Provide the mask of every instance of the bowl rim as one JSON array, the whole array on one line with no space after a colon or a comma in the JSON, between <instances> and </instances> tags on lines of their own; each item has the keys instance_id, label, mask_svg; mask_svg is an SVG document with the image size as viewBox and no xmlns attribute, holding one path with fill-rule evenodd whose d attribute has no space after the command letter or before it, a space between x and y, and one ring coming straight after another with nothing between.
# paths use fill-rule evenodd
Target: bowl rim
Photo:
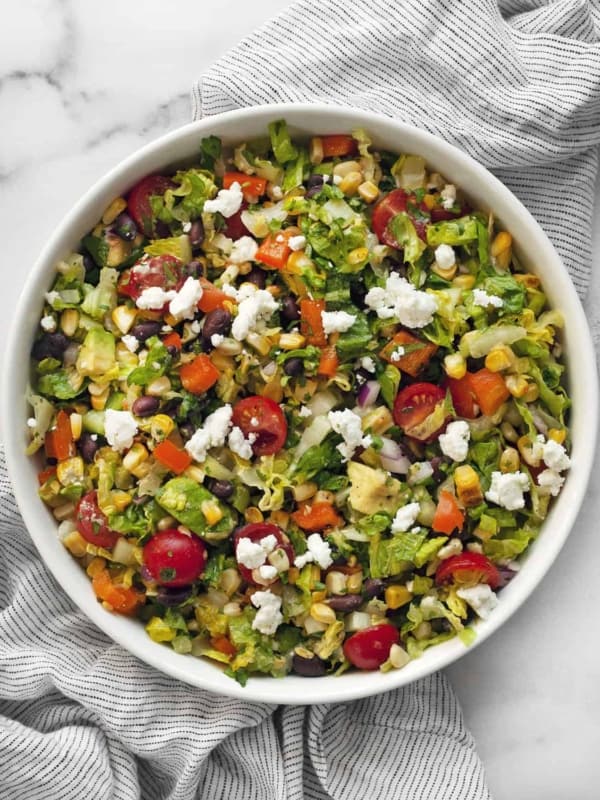
<instances>
[{"instance_id":1,"label":"bowl rim","mask_svg":"<svg viewBox=\"0 0 600 800\"><path fill-rule=\"evenodd\" d=\"M543 229L513 193L474 158L434 134L377 113L345 106L316 103L279 103L237 109L191 122L163 135L133 152L96 181L62 219L42 250L28 276L18 302L8 338L0 400L0 408L5 425L4 444L9 474L23 520L44 562L62 588L89 619L107 635L138 658L162 672L194 686L249 701L284 704L303 704L346 701L373 695L406 685L450 664L482 643L520 607L550 568L571 531L582 502L593 463L598 423L598 384L593 343L583 308L563 263ZM577 341L577 368L582 368L589 379L577 383L578 406L585 410L587 435L578 437L576 462L543 527L541 554L527 565L500 596L500 603L489 619L476 624L477 638L467 650L457 638L434 647L404 669L383 674L358 672L309 680L291 674L282 679L266 677L251 678L244 688L213 666L206 676L188 667L190 660L156 644L143 631L143 641L130 636L132 621L110 615L92 596L83 596L80 580L64 581L64 569L56 557L57 536L50 536L33 501L32 486L26 475L30 458L24 454L23 421L19 412L24 400L12 376L20 373L28 356L18 322L31 316L31 308L41 301L42 287L52 273L57 246L99 202L110 185L148 158L160 154L185 137L210 133L223 124L238 123L242 131L244 122L262 120L263 126L280 117L315 131L334 124L384 130L398 137L418 138L425 148L451 160L451 170L460 169L483 182L486 193L519 215L534 240L542 273L551 276L570 327L566 334ZM551 538L548 534L549 522L561 516Z\"/></svg>"}]
</instances>

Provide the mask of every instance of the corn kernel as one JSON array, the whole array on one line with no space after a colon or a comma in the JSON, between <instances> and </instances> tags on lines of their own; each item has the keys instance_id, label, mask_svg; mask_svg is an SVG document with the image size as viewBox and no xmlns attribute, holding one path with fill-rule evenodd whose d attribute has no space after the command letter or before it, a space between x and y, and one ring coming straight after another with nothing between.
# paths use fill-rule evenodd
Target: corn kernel
<instances>
[{"instance_id":1,"label":"corn kernel","mask_svg":"<svg viewBox=\"0 0 600 800\"><path fill-rule=\"evenodd\" d=\"M366 181L361 183L358 189L359 196L367 203L371 203L375 201L379 194L379 188L371 181Z\"/></svg>"},{"instance_id":2,"label":"corn kernel","mask_svg":"<svg viewBox=\"0 0 600 800\"><path fill-rule=\"evenodd\" d=\"M292 491L296 502L302 502L314 496L318 490L318 485L313 482L305 482L305 483L293 486Z\"/></svg>"},{"instance_id":3,"label":"corn kernel","mask_svg":"<svg viewBox=\"0 0 600 800\"><path fill-rule=\"evenodd\" d=\"M114 307L111 316L113 322L122 334L127 334L133 325L137 315L137 311L134 309L124 305Z\"/></svg>"},{"instance_id":4,"label":"corn kernel","mask_svg":"<svg viewBox=\"0 0 600 800\"><path fill-rule=\"evenodd\" d=\"M225 338L219 345L216 349L219 353L228 356L234 356L240 354L242 351L242 343L230 338Z\"/></svg>"},{"instance_id":5,"label":"corn kernel","mask_svg":"<svg viewBox=\"0 0 600 800\"><path fill-rule=\"evenodd\" d=\"M527 288L536 289L540 286L541 282L538 276L528 273L526 274L513 274L512 278Z\"/></svg>"},{"instance_id":6,"label":"corn kernel","mask_svg":"<svg viewBox=\"0 0 600 800\"><path fill-rule=\"evenodd\" d=\"M205 471L200 467L194 464L192 464L184 471L184 475L189 478L193 480L199 484L203 484L205 476Z\"/></svg>"},{"instance_id":7,"label":"corn kernel","mask_svg":"<svg viewBox=\"0 0 600 800\"><path fill-rule=\"evenodd\" d=\"M532 444L528 436L521 436L517 442L517 447L521 457L529 466L537 467L540 466L541 460L540 456L534 453Z\"/></svg>"},{"instance_id":8,"label":"corn kernel","mask_svg":"<svg viewBox=\"0 0 600 800\"><path fill-rule=\"evenodd\" d=\"M521 398L526 394L529 385L527 380L521 375L508 375L505 379L506 386L511 395L516 398Z\"/></svg>"},{"instance_id":9,"label":"corn kernel","mask_svg":"<svg viewBox=\"0 0 600 800\"><path fill-rule=\"evenodd\" d=\"M350 160L346 161L343 161L335 165L333 169L333 175L339 176L340 178L344 178L349 174L355 172L360 172L361 168L359 163L354 160Z\"/></svg>"},{"instance_id":10,"label":"corn kernel","mask_svg":"<svg viewBox=\"0 0 600 800\"><path fill-rule=\"evenodd\" d=\"M160 397L170 391L171 387L171 382L167 376L162 376L152 381L146 388L146 392L148 395Z\"/></svg>"},{"instance_id":11,"label":"corn kernel","mask_svg":"<svg viewBox=\"0 0 600 800\"><path fill-rule=\"evenodd\" d=\"M390 665L396 669L400 669L407 665L411 659L407 652L398 644L393 644L390 649L389 658Z\"/></svg>"},{"instance_id":12,"label":"corn kernel","mask_svg":"<svg viewBox=\"0 0 600 800\"><path fill-rule=\"evenodd\" d=\"M246 338L247 343L255 349L261 356L267 356L271 348L271 344L269 340L266 336L257 333L253 331L251 331Z\"/></svg>"},{"instance_id":13,"label":"corn kernel","mask_svg":"<svg viewBox=\"0 0 600 800\"><path fill-rule=\"evenodd\" d=\"M479 477L473 468L469 465L459 465L454 472L454 480L459 500L467 507L476 505L483 500L483 494Z\"/></svg>"},{"instance_id":14,"label":"corn kernel","mask_svg":"<svg viewBox=\"0 0 600 800\"><path fill-rule=\"evenodd\" d=\"M364 263L368 260L369 254L369 250L365 247L358 247L349 252L347 258L348 263L353 266L357 266Z\"/></svg>"},{"instance_id":15,"label":"corn kernel","mask_svg":"<svg viewBox=\"0 0 600 800\"><path fill-rule=\"evenodd\" d=\"M311 592L311 596L313 604L320 603L326 599L327 593L325 590L319 590Z\"/></svg>"},{"instance_id":16,"label":"corn kernel","mask_svg":"<svg viewBox=\"0 0 600 800\"><path fill-rule=\"evenodd\" d=\"M315 165L319 165L323 161L324 155L322 143L322 139L319 137L313 137L310 143L309 156L311 164Z\"/></svg>"},{"instance_id":17,"label":"corn kernel","mask_svg":"<svg viewBox=\"0 0 600 800\"><path fill-rule=\"evenodd\" d=\"M432 272L433 272L445 280L450 281L455 277L458 270L458 266L459 265L455 264L450 267L446 268L440 267L435 261L431 268Z\"/></svg>"},{"instance_id":18,"label":"corn kernel","mask_svg":"<svg viewBox=\"0 0 600 800\"><path fill-rule=\"evenodd\" d=\"M327 574L325 581L326 587L329 594L336 595L343 594L346 590L347 576L343 573L334 570L330 570Z\"/></svg>"},{"instance_id":19,"label":"corn kernel","mask_svg":"<svg viewBox=\"0 0 600 800\"><path fill-rule=\"evenodd\" d=\"M511 442L516 443L519 437L518 433L510 422L506 421L503 421L500 427L500 430L503 436L506 440Z\"/></svg>"},{"instance_id":20,"label":"corn kernel","mask_svg":"<svg viewBox=\"0 0 600 800\"><path fill-rule=\"evenodd\" d=\"M444 357L444 369L449 378L460 380L466 375L467 367L465 358L459 353L453 353Z\"/></svg>"},{"instance_id":21,"label":"corn kernel","mask_svg":"<svg viewBox=\"0 0 600 800\"><path fill-rule=\"evenodd\" d=\"M390 609L395 610L408 603L412 600L413 595L404 585L390 585L385 590L385 602Z\"/></svg>"},{"instance_id":22,"label":"corn kernel","mask_svg":"<svg viewBox=\"0 0 600 800\"><path fill-rule=\"evenodd\" d=\"M148 450L140 443L135 443L125 455L123 458L123 466L126 470L135 474L134 470L138 468L141 464L147 460L149 456Z\"/></svg>"},{"instance_id":23,"label":"corn kernel","mask_svg":"<svg viewBox=\"0 0 600 800\"><path fill-rule=\"evenodd\" d=\"M52 510L53 515L58 521L62 521L72 517L75 511L75 504L70 501L60 505L56 507Z\"/></svg>"},{"instance_id":24,"label":"corn kernel","mask_svg":"<svg viewBox=\"0 0 600 800\"><path fill-rule=\"evenodd\" d=\"M76 529L62 539L63 544L74 557L81 558L86 555L86 541Z\"/></svg>"},{"instance_id":25,"label":"corn kernel","mask_svg":"<svg viewBox=\"0 0 600 800\"><path fill-rule=\"evenodd\" d=\"M68 486L75 483L81 483L84 475L84 467L83 458L76 456L64 460L58 463L56 473L58 479L63 486Z\"/></svg>"},{"instance_id":26,"label":"corn kernel","mask_svg":"<svg viewBox=\"0 0 600 800\"><path fill-rule=\"evenodd\" d=\"M286 531L289 525L290 515L286 512L282 510L276 510L271 513L269 521L279 527L283 530Z\"/></svg>"},{"instance_id":27,"label":"corn kernel","mask_svg":"<svg viewBox=\"0 0 600 800\"><path fill-rule=\"evenodd\" d=\"M277 569L278 573L286 572L290 566L288 555L282 548L276 548L266 557L269 564Z\"/></svg>"},{"instance_id":28,"label":"corn kernel","mask_svg":"<svg viewBox=\"0 0 600 800\"><path fill-rule=\"evenodd\" d=\"M359 571L352 573L347 576L346 589L349 594L357 594L361 592L363 583L363 574L361 569Z\"/></svg>"},{"instance_id":29,"label":"corn kernel","mask_svg":"<svg viewBox=\"0 0 600 800\"><path fill-rule=\"evenodd\" d=\"M362 419L362 430L370 429L375 435L381 435L394 425L394 421L391 412L384 406L379 406L366 414Z\"/></svg>"},{"instance_id":30,"label":"corn kernel","mask_svg":"<svg viewBox=\"0 0 600 800\"><path fill-rule=\"evenodd\" d=\"M124 491L114 490L111 495L113 503L118 511L121 512L125 510L132 502L132 497L129 493Z\"/></svg>"},{"instance_id":31,"label":"corn kernel","mask_svg":"<svg viewBox=\"0 0 600 800\"><path fill-rule=\"evenodd\" d=\"M62 313L60 319L60 328L67 337L72 337L78 329L80 316L77 309L65 309Z\"/></svg>"},{"instance_id":32,"label":"corn kernel","mask_svg":"<svg viewBox=\"0 0 600 800\"><path fill-rule=\"evenodd\" d=\"M523 396L523 400L527 403L533 403L538 399L540 394L538 385L534 382L528 382L528 386L526 391Z\"/></svg>"},{"instance_id":33,"label":"corn kernel","mask_svg":"<svg viewBox=\"0 0 600 800\"><path fill-rule=\"evenodd\" d=\"M107 386L104 392L98 395L92 395L90 402L93 409L97 411L104 410L109 394L109 387Z\"/></svg>"},{"instance_id":34,"label":"corn kernel","mask_svg":"<svg viewBox=\"0 0 600 800\"><path fill-rule=\"evenodd\" d=\"M315 620L309 613L303 622L303 626L306 634L310 636L312 634L326 631L328 627L328 624Z\"/></svg>"},{"instance_id":35,"label":"corn kernel","mask_svg":"<svg viewBox=\"0 0 600 800\"><path fill-rule=\"evenodd\" d=\"M223 513L217 502L210 500L208 500L201 503L201 511L209 527L216 525L223 517Z\"/></svg>"},{"instance_id":36,"label":"corn kernel","mask_svg":"<svg viewBox=\"0 0 600 800\"><path fill-rule=\"evenodd\" d=\"M333 624L336 620L336 615L334 610L323 602L312 603L310 610L310 616L316 621L328 625Z\"/></svg>"},{"instance_id":37,"label":"corn kernel","mask_svg":"<svg viewBox=\"0 0 600 800\"><path fill-rule=\"evenodd\" d=\"M342 178L338 188L347 196L354 196L357 192L359 187L363 181L363 177L361 172L350 171L346 176Z\"/></svg>"},{"instance_id":38,"label":"corn kernel","mask_svg":"<svg viewBox=\"0 0 600 800\"><path fill-rule=\"evenodd\" d=\"M512 251L512 235L504 230L496 235L491 245L490 252L495 261L496 266L505 269L507 269L510 263Z\"/></svg>"},{"instance_id":39,"label":"corn kernel","mask_svg":"<svg viewBox=\"0 0 600 800\"><path fill-rule=\"evenodd\" d=\"M514 353L511 348L506 345L500 345L492 348L485 358L485 367L492 372L499 372L511 368L515 363L516 359Z\"/></svg>"},{"instance_id":40,"label":"corn kernel","mask_svg":"<svg viewBox=\"0 0 600 800\"><path fill-rule=\"evenodd\" d=\"M333 504L335 500L335 496L333 492L328 491L324 490L320 490L315 494L313 502L318 503L326 503Z\"/></svg>"},{"instance_id":41,"label":"corn kernel","mask_svg":"<svg viewBox=\"0 0 600 800\"><path fill-rule=\"evenodd\" d=\"M289 584L294 585L297 581L300 576L300 570L296 567L290 567L287 574L287 579Z\"/></svg>"},{"instance_id":42,"label":"corn kernel","mask_svg":"<svg viewBox=\"0 0 600 800\"><path fill-rule=\"evenodd\" d=\"M563 429L551 429L548 431L547 438L553 440L559 444L563 444L566 438L566 431Z\"/></svg>"},{"instance_id":43,"label":"corn kernel","mask_svg":"<svg viewBox=\"0 0 600 800\"><path fill-rule=\"evenodd\" d=\"M472 289L475 284L475 276L470 274L462 274L455 277L452 281L452 285L463 290L468 290Z\"/></svg>"},{"instance_id":44,"label":"corn kernel","mask_svg":"<svg viewBox=\"0 0 600 800\"><path fill-rule=\"evenodd\" d=\"M518 471L520 467L520 459L518 450L511 447L506 447L503 451L500 457L499 464L500 471L503 473L510 473Z\"/></svg>"},{"instance_id":45,"label":"corn kernel","mask_svg":"<svg viewBox=\"0 0 600 800\"><path fill-rule=\"evenodd\" d=\"M172 418L165 414L157 414L150 418L150 428L151 434L154 439L166 438L172 433L175 427L175 424Z\"/></svg>"},{"instance_id":46,"label":"corn kernel","mask_svg":"<svg viewBox=\"0 0 600 800\"><path fill-rule=\"evenodd\" d=\"M82 430L82 424L83 418L81 414L75 412L71 414L69 420L71 429L71 433L74 441L78 441L81 436Z\"/></svg>"},{"instance_id":47,"label":"corn kernel","mask_svg":"<svg viewBox=\"0 0 600 800\"><path fill-rule=\"evenodd\" d=\"M246 523L259 523L264 521L264 517L262 513L259 508L251 506L245 509L244 516Z\"/></svg>"},{"instance_id":48,"label":"corn kernel","mask_svg":"<svg viewBox=\"0 0 600 800\"><path fill-rule=\"evenodd\" d=\"M105 225L109 225L127 208L127 204L124 198L118 197L113 200L105 210L102 216L102 223Z\"/></svg>"},{"instance_id":49,"label":"corn kernel","mask_svg":"<svg viewBox=\"0 0 600 800\"><path fill-rule=\"evenodd\" d=\"M88 576L92 578L98 574L106 568L106 562L104 558L96 557L91 560L86 569Z\"/></svg>"},{"instance_id":50,"label":"corn kernel","mask_svg":"<svg viewBox=\"0 0 600 800\"><path fill-rule=\"evenodd\" d=\"M431 211L436 205L436 199L433 194L427 193L423 198L423 202L427 209Z\"/></svg>"}]
</instances>

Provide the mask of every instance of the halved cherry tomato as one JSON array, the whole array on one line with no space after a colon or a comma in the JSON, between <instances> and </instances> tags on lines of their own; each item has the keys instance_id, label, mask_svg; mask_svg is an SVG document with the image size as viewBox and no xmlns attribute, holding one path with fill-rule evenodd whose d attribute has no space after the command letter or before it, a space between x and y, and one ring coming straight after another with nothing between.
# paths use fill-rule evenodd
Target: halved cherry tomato
<instances>
[{"instance_id":1,"label":"halved cherry tomato","mask_svg":"<svg viewBox=\"0 0 600 800\"><path fill-rule=\"evenodd\" d=\"M234 241L246 235L250 235L250 231L247 229L242 220L242 212L247 209L248 205L246 202L243 202L238 211L230 217L225 219L225 224L223 230L223 234Z\"/></svg>"},{"instance_id":2,"label":"halved cherry tomato","mask_svg":"<svg viewBox=\"0 0 600 800\"><path fill-rule=\"evenodd\" d=\"M77 529L84 539L94 545L108 549L113 547L120 535L119 533L109 528L107 518L100 508L97 501L97 492L93 490L82 496L76 507L76 521Z\"/></svg>"},{"instance_id":3,"label":"halved cherry tomato","mask_svg":"<svg viewBox=\"0 0 600 800\"><path fill-rule=\"evenodd\" d=\"M335 345L330 345L323 348L318 366L317 373L320 377L325 377L332 378L336 375L339 365L339 360Z\"/></svg>"},{"instance_id":4,"label":"halved cherry tomato","mask_svg":"<svg viewBox=\"0 0 600 800\"><path fill-rule=\"evenodd\" d=\"M353 634L343 643L344 656L356 667L363 670L376 670L388 659L392 645L399 643L399 632L392 624L385 623L363 629Z\"/></svg>"},{"instance_id":5,"label":"halved cherry tomato","mask_svg":"<svg viewBox=\"0 0 600 800\"><path fill-rule=\"evenodd\" d=\"M501 374L493 372L485 368L476 372L468 374L469 382L478 404L483 414L491 417L510 396L510 393Z\"/></svg>"},{"instance_id":6,"label":"halved cherry tomato","mask_svg":"<svg viewBox=\"0 0 600 800\"><path fill-rule=\"evenodd\" d=\"M381 351L379 356L402 371L415 378L419 372L429 361L437 349L436 345L432 343L424 341L403 330L395 334L392 340ZM391 357L397 352L399 348L406 345L417 348L397 358Z\"/></svg>"},{"instance_id":7,"label":"halved cherry tomato","mask_svg":"<svg viewBox=\"0 0 600 800\"><path fill-rule=\"evenodd\" d=\"M393 217L402 212L407 212L413 223L417 234L422 240L426 240L426 227L429 220L429 214L427 206L423 203L418 204L413 194L408 194L402 189L395 189L385 196L374 206L372 217L371 227L381 243L396 248L401 247L388 227ZM418 216L411 212L412 205L420 211Z\"/></svg>"},{"instance_id":8,"label":"halved cherry tomato","mask_svg":"<svg viewBox=\"0 0 600 800\"><path fill-rule=\"evenodd\" d=\"M357 153L357 142L351 135L333 135L327 135L320 137L321 139L324 158L336 157L340 157Z\"/></svg>"},{"instance_id":9,"label":"halved cherry tomato","mask_svg":"<svg viewBox=\"0 0 600 800\"><path fill-rule=\"evenodd\" d=\"M443 386L449 389L457 416L467 419L473 419L477 416L478 411L474 395L468 375L466 375L462 378L458 379L448 378L444 381Z\"/></svg>"},{"instance_id":10,"label":"halved cherry tomato","mask_svg":"<svg viewBox=\"0 0 600 800\"><path fill-rule=\"evenodd\" d=\"M225 302L233 303L237 302L232 297L215 286L205 278L200 278L200 283L203 290L203 294L198 303L198 308L205 313L212 311L218 308L224 308Z\"/></svg>"},{"instance_id":11,"label":"halved cherry tomato","mask_svg":"<svg viewBox=\"0 0 600 800\"><path fill-rule=\"evenodd\" d=\"M128 616L132 615L143 602L145 598L145 594L132 588L121 587L114 584L107 569L101 569L92 576L92 587L97 597L101 600L109 604L116 613Z\"/></svg>"},{"instance_id":12,"label":"halved cherry tomato","mask_svg":"<svg viewBox=\"0 0 600 800\"><path fill-rule=\"evenodd\" d=\"M229 172L224 174L223 179L223 189L229 189L235 181L240 184L244 198L248 202L256 202L259 197L265 193L267 183L266 179L248 175L240 172Z\"/></svg>"},{"instance_id":13,"label":"halved cherry tomato","mask_svg":"<svg viewBox=\"0 0 600 800\"><path fill-rule=\"evenodd\" d=\"M165 439L156 446L153 451L154 457L169 470L178 475L185 471L192 463L192 459L186 450L180 448L167 439Z\"/></svg>"},{"instance_id":14,"label":"halved cherry tomato","mask_svg":"<svg viewBox=\"0 0 600 800\"><path fill-rule=\"evenodd\" d=\"M256 438L252 445L253 453L258 456L273 454L281 450L287 437L287 424L286 419L279 405L270 398L256 395L245 398L237 402L233 409L232 419L233 425L239 427L247 439L250 434L255 434Z\"/></svg>"},{"instance_id":15,"label":"halved cherry tomato","mask_svg":"<svg viewBox=\"0 0 600 800\"><path fill-rule=\"evenodd\" d=\"M456 203L458 209L457 211L447 210L441 205L434 205L431 209L431 219L433 223L459 218L470 213L471 209L467 203L463 202Z\"/></svg>"},{"instance_id":16,"label":"halved cherry tomato","mask_svg":"<svg viewBox=\"0 0 600 800\"><path fill-rule=\"evenodd\" d=\"M393 414L394 420L407 436L423 441L432 441L443 429L448 417L442 417L432 430L422 424L436 411L436 407L445 400L445 392L439 387L430 383L422 382L412 384L406 387L399 392L394 403Z\"/></svg>"},{"instance_id":17,"label":"halved cherry tomato","mask_svg":"<svg viewBox=\"0 0 600 800\"><path fill-rule=\"evenodd\" d=\"M436 571L435 580L438 585L448 583L452 581L459 584L469 584L486 583L493 589L497 588L500 582L500 575L497 568L485 555L467 551L443 560Z\"/></svg>"},{"instance_id":18,"label":"halved cherry tomato","mask_svg":"<svg viewBox=\"0 0 600 800\"><path fill-rule=\"evenodd\" d=\"M153 579L162 586L171 587L185 586L191 584L200 577L205 567L207 559L207 550L205 545L198 537L182 533L176 529L169 529L154 534L143 547L143 562Z\"/></svg>"},{"instance_id":19,"label":"halved cherry tomato","mask_svg":"<svg viewBox=\"0 0 600 800\"><path fill-rule=\"evenodd\" d=\"M119 294L131 297L134 301L138 299L144 290L153 287L159 287L164 290L179 290L185 281L182 262L176 257L169 255L160 255L134 265L131 269L122 273L117 287Z\"/></svg>"},{"instance_id":20,"label":"halved cherry tomato","mask_svg":"<svg viewBox=\"0 0 600 800\"><path fill-rule=\"evenodd\" d=\"M254 543L258 543L268 536L273 535L277 541L277 547L283 550L286 554L290 565L293 565L295 555L294 550L286 534L277 526L271 523L252 523L237 529L234 533L233 541L234 545L234 552L236 552L240 539L247 538ZM238 562L238 570L243 579L248 583L254 583L252 575L252 570Z\"/></svg>"},{"instance_id":21,"label":"halved cherry tomato","mask_svg":"<svg viewBox=\"0 0 600 800\"><path fill-rule=\"evenodd\" d=\"M158 175L151 175L145 177L130 190L127 200L129 214L134 220L139 230L149 237L153 236L153 218L150 200L150 196L163 195L166 190L175 186L172 180L166 176Z\"/></svg>"},{"instance_id":22,"label":"halved cherry tomato","mask_svg":"<svg viewBox=\"0 0 600 800\"><path fill-rule=\"evenodd\" d=\"M325 334L321 315L326 306L325 300L303 298L300 302L300 327L302 335L306 337L308 344L324 348L327 344L327 338Z\"/></svg>"},{"instance_id":23,"label":"halved cherry tomato","mask_svg":"<svg viewBox=\"0 0 600 800\"><path fill-rule=\"evenodd\" d=\"M75 453L75 446L72 434L69 415L62 409L57 415L55 427L46 433L45 438L45 450L47 458L55 458L60 461L72 457Z\"/></svg>"},{"instance_id":24,"label":"halved cherry tomato","mask_svg":"<svg viewBox=\"0 0 600 800\"><path fill-rule=\"evenodd\" d=\"M438 502L432 523L432 528L435 532L442 533L449 535L456 529L461 530L464 524L464 514L460 511L455 497L449 492L441 490L439 494Z\"/></svg>"},{"instance_id":25,"label":"halved cherry tomato","mask_svg":"<svg viewBox=\"0 0 600 800\"><path fill-rule=\"evenodd\" d=\"M295 512L291 514L293 520L303 531L314 532L321 531L329 527L338 527L343 521L331 503L327 502L315 502L305 504Z\"/></svg>"},{"instance_id":26,"label":"halved cherry tomato","mask_svg":"<svg viewBox=\"0 0 600 800\"><path fill-rule=\"evenodd\" d=\"M202 394L207 391L216 383L220 376L220 372L207 355L200 354L192 361L187 363L182 366L179 373L182 385L188 391L194 394Z\"/></svg>"}]
</instances>

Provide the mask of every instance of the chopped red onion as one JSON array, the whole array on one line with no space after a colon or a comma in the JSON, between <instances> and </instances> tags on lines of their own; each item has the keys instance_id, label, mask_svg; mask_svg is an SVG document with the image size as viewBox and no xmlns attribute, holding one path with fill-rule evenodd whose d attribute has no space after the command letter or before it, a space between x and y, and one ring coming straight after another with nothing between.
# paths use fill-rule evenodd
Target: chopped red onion
<instances>
[{"instance_id":1,"label":"chopped red onion","mask_svg":"<svg viewBox=\"0 0 600 800\"><path fill-rule=\"evenodd\" d=\"M391 439L382 437L382 447L380 451L381 465L386 470L398 474L407 474L411 463L404 453L401 447L398 443Z\"/></svg>"},{"instance_id":2,"label":"chopped red onion","mask_svg":"<svg viewBox=\"0 0 600 800\"><path fill-rule=\"evenodd\" d=\"M371 380L373 381L367 381L360 389L357 396L357 402L360 408L364 408L373 406L378 397L381 389L380 385L377 381Z\"/></svg>"}]
</instances>

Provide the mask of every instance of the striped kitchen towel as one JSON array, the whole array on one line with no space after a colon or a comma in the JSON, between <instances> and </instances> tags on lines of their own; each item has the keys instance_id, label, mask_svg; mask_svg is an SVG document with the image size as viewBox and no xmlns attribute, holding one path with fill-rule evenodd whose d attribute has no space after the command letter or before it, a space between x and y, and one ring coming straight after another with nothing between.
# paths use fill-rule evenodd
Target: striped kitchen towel
<instances>
[{"instance_id":1,"label":"striped kitchen towel","mask_svg":"<svg viewBox=\"0 0 600 800\"><path fill-rule=\"evenodd\" d=\"M192 94L195 118L254 104L296 101L329 102L379 112L427 130L462 148L492 170L525 204L547 232L562 257L582 298L587 288L591 269L591 227L600 127L600 0L327 0L299 0L227 53L195 84Z\"/></svg>"}]
</instances>

